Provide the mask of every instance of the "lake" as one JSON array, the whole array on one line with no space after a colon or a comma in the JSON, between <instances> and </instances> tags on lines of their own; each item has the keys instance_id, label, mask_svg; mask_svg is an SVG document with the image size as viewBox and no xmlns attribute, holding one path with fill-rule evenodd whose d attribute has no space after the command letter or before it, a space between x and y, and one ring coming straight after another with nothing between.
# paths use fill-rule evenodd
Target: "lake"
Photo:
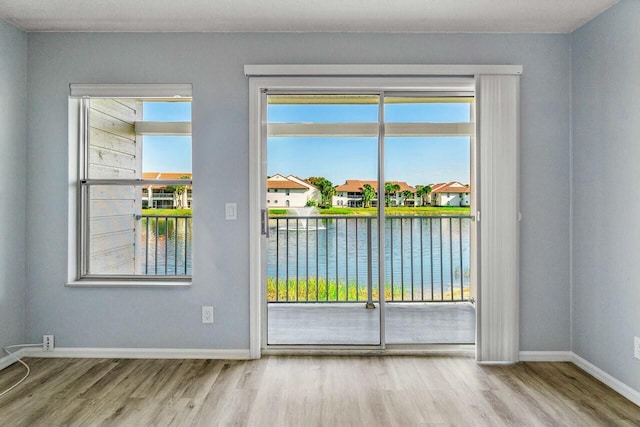
<instances>
[{"instance_id":1,"label":"lake","mask_svg":"<svg viewBox=\"0 0 640 427\"><path fill-rule=\"evenodd\" d=\"M185 216L143 216L141 222L141 242L142 274L159 275L192 275L192 218Z\"/></svg>"},{"instance_id":2,"label":"lake","mask_svg":"<svg viewBox=\"0 0 640 427\"><path fill-rule=\"evenodd\" d=\"M270 236L267 242L267 278L284 283L290 282L325 281L343 284L366 290L370 270L373 288L378 290L378 250L377 217L328 217L315 216L306 218L292 217L276 217L269 220ZM471 222L469 217L387 217L385 224L385 286L394 299L409 300L437 300L448 299L455 295L455 300L469 293L470 229ZM369 269L369 253L373 258ZM279 294L276 299L283 300Z\"/></svg>"}]
</instances>

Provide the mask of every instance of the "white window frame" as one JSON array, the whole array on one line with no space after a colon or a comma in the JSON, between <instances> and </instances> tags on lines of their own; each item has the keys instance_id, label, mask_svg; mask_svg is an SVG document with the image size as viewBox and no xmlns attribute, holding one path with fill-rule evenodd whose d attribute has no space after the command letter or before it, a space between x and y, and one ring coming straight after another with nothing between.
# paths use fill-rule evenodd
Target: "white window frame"
<instances>
[{"instance_id":1,"label":"white window frame","mask_svg":"<svg viewBox=\"0 0 640 427\"><path fill-rule=\"evenodd\" d=\"M158 99L192 98L192 84L70 84L70 91L68 117L69 123L68 228L68 270L66 286L73 287L178 287L191 286L191 276L119 275L87 275L85 261L87 254L86 216L84 206L87 201L86 192L90 185L132 185L141 186L149 184L158 185L193 185L193 180L98 179L88 179L85 156L88 139L86 125L88 111L86 99L97 98L128 98L149 100ZM136 122L136 134L141 136L146 135L176 135L191 136L191 122Z\"/></svg>"}]
</instances>

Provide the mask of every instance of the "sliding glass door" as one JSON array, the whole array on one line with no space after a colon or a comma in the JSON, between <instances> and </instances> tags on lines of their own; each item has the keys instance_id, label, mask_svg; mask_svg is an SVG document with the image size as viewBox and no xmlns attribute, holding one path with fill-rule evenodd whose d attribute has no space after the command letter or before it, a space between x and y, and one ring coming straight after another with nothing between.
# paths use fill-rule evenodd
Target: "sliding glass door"
<instances>
[{"instance_id":1,"label":"sliding glass door","mask_svg":"<svg viewBox=\"0 0 640 427\"><path fill-rule=\"evenodd\" d=\"M472 137L474 130L472 116L473 95L445 96L441 94L413 93L409 94L387 94L384 99L385 139L385 180L388 184L387 207L385 211L386 232L386 268L385 283L388 290L385 321L385 343L390 344L469 344L475 342L475 308L469 303L470 289L471 199L470 174Z\"/></svg>"},{"instance_id":2,"label":"sliding glass door","mask_svg":"<svg viewBox=\"0 0 640 427\"><path fill-rule=\"evenodd\" d=\"M266 243L263 279L266 309L264 337L267 346L360 346L384 348L387 344L467 344L475 342L475 309L469 302L471 283L471 154L474 133L473 92L455 92L339 91L311 91L265 92L263 99L263 137L266 171L263 181Z\"/></svg>"},{"instance_id":3,"label":"sliding glass door","mask_svg":"<svg viewBox=\"0 0 640 427\"><path fill-rule=\"evenodd\" d=\"M374 309L378 304L378 269L377 208L379 95L329 93L325 94L267 94L267 175L264 188L268 213L269 236L267 240L266 292L267 298L267 344L272 345L380 345L380 310ZM351 178L358 178L366 183L366 198L361 197L362 181L354 182Z\"/></svg>"}]
</instances>

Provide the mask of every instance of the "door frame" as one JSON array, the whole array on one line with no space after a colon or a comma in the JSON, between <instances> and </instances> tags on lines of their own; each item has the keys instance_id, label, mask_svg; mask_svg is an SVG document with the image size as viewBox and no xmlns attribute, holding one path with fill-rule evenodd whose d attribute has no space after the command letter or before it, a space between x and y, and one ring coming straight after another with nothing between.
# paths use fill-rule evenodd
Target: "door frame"
<instances>
[{"instance_id":1,"label":"door frame","mask_svg":"<svg viewBox=\"0 0 640 427\"><path fill-rule=\"evenodd\" d=\"M250 352L252 358L259 358L266 343L263 329L266 323L266 290L262 282L267 260L263 255L262 244L261 210L266 204L263 188L263 180L266 175L266 136L262 130L265 124L266 114L263 104L266 91L345 91L375 93L382 94L386 91L396 92L441 91L475 91L474 75L478 70L472 66L452 66L447 72L447 66L433 66L440 68L424 77L400 77L396 76L378 77L350 77L330 76L320 77L301 74L289 76L283 74L265 77L252 77L249 81L249 212L250 254L249 258L250 282ZM323 353L332 351L379 352L407 352L406 346L386 346L384 342L384 310L381 309L380 344L372 346L323 346L319 349L315 346L295 346L303 351L316 350ZM471 185L475 190L475 194L472 198L472 213L477 208L473 205L480 195L480 186L475 165L476 156L474 142L472 138L471 157ZM479 264L478 239L474 238L471 243L471 250L474 255L471 265L471 287L477 290L480 285L478 276L473 269ZM513 73L512 66L495 66L497 74ZM384 152L379 152L383 161L379 163L379 180L384 178L380 173L384 158ZM477 235L478 231L475 221L472 221L472 235ZM463 345L462 351L467 354L474 349ZM458 352L450 346L443 346L446 352ZM372 75L383 75L384 73L375 74L375 68L384 66L370 66L374 70ZM384 294L379 304L384 307ZM481 72L488 72L485 65ZM476 338L477 343L480 337L478 331ZM383 144L379 144L379 151L383 148Z\"/></svg>"}]
</instances>

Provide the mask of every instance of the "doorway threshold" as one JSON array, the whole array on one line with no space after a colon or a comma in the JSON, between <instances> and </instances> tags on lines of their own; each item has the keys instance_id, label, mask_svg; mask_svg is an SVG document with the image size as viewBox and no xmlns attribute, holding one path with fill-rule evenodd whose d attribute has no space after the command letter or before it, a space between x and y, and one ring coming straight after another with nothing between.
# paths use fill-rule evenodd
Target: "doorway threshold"
<instances>
[{"instance_id":1,"label":"doorway threshold","mask_svg":"<svg viewBox=\"0 0 640 427\"><path fill-rule=\"evenodd\" d=\"M461 357L474 358L476 353L476 348L475 344L423 344L419 345L388 345L383 349L377 346L317 346L301 345L291 346L271 345L262 349L261 354L265 356L279 355L296 356L381 356L389 355L398 356L454 357Z\"/></svg>"}]
</instances>

